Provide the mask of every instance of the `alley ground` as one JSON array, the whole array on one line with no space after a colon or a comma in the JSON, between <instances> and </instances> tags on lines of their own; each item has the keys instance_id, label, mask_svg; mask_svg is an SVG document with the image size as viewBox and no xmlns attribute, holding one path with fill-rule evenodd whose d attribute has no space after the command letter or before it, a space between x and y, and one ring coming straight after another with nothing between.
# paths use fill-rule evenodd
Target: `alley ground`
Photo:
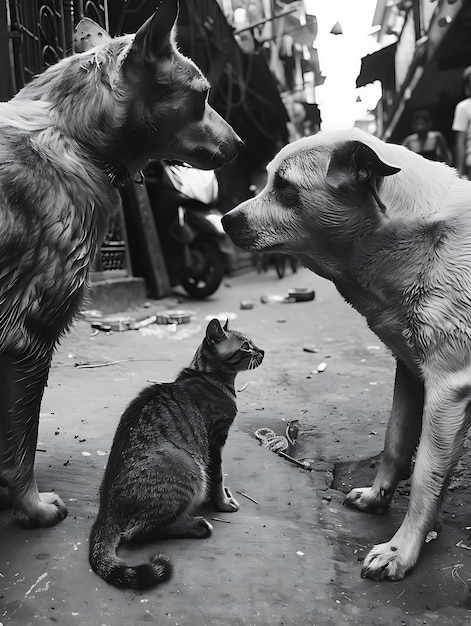
<instances>
[{"instance_id":1,"label":"alley ground","mask_svg":"<svg viewBox=\"0 0 471 626\"><path fill-rule=\"evenodd\" d=\"M349 486L366 486L374 474L377 454L381 452L392 393L394 362L360 317L341 300L332 285L304 269L279 280L272 268L265 274L251 273L229 279L208 301L196 302L177 296L147 303L128 313L141 317L172 308L192 311L191 321L176 328L153 326L140 330L110 333L92 332L89 321L79 320L56 353L43 404L37 458L39 488L58 491L69 508L69 517L53 528L26 531L15 526L10 511L0 512L0 624L23 626L49 624L88 626L124 626L147 623L159 626L288 626L360 624L365 626L434 624L447 626L471 623L471 514L469 452L465 453L444 508L444 527L438 538L425 546L417 568L403 581L377 583L360 578L361 561L372 545L388 539L400 523L407 506L408 482L401 484L390 511L382 516L363 514L341 506ZM169 582L147 592L122 591L107 585L90 570L87 557L88 535L98 508L98 489L117 422L128 401L150 381L169 381L188 363L203 335L207 316L231 313L231 325L248 333L267 353L260 369L240 374L237 380L239 414L229 436L224 458L226 481L242 507L234 514L207 512L215 531L209 539L168 541L122 552L135 563L161 550L173 560L174 576ZM310 468L304 469L261 447L253 431L266 426L282 436L291 420L299 420L298 441L288 452ZM261 295L285 295L292 286L315 289L315 301L292 303L261 303ZM252 299L254 308L241 310L240 301ZM327 364L323 372L317 373L319 364Z\"/></svg>"}]
</instances>

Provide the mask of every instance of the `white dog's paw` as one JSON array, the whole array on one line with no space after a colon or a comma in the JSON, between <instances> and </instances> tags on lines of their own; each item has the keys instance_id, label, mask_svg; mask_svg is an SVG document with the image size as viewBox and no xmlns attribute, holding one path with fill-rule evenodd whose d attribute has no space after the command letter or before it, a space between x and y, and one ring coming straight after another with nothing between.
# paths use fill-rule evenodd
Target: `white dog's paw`
<instances>
[{"instance_id":1,"label":"white dog's paw","mask_svg":"<svg viewBox=\"0 0 471 626\"><path fill-rule=\"evenodd\" d=\"M361 573L362 578L368 578L377 581L386 579L394 581L401 580L406 574L415 564L417 557L413 557L411 553L407 555L391 541L390 542L374 546L365 559L363 565Z\"/></svg>"},{"instance_id":2,"label":"white dog's paw","mask_svg":"<svg viewBox=\"0 0 471 626\"><path fill-rule=\"evenodd\" d=\"M385 513L388 507L390 501L386 496L375 490L371 487L365 488L357 488L350 491L344 501L344 505L363 511L373 512L378 514Z\"/></svg>"},{"instance_id":3,"label":"white dog's paw","mask_svg":"<svg viewBox=\"0 0 471 626\"><path fill-rule=\"evenodd\" d=\"M16 508L15 515L20 525L26 528L49 527L63 520L67 515L67 508L57 494L52 492L48 493L39 493L39 499L32 503L28 502L28 508Z\"/></svg>"}]
</instances>

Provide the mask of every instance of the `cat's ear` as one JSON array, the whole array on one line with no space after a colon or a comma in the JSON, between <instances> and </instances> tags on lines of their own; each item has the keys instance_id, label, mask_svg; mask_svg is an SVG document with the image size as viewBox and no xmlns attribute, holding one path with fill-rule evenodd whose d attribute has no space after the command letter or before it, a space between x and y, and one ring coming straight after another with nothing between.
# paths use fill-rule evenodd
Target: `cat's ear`
<instances>
[{"instance_id":1,"label":"cat's ear","mask_svg":"<svg viewBox=\"0 0 471 626\"><path fill-rule=\"evenodd\" d=\"M228 331L228 324L229 320L227 317L225 324L223 328L224 331Z\"/></svg>"},{"instance_id":2,"label":"cat's ear","mask_svg":"<svg viewBox=\"0 0 471 626\"><path fill-rule=\"evenodd\" d=\"M218 319L214 318L209 323L206 330L206 339L210 344L213 343L218 342L224 339L225 337L224 331Z\"/></svg>"}]
</instances>

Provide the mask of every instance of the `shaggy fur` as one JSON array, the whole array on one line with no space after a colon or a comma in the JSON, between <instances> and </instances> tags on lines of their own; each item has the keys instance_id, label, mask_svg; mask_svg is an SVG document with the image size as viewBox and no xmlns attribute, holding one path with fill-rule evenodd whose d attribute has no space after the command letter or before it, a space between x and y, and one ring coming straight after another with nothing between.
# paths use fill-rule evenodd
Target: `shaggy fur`
<instances>
[{"instance_id":1,"label":"shaggy fur","mask_svg":"<svg viewBox=\"0 0 471 626\"><path fill-rule=\"evenodd\" d=\"M56 493L38 493L33 470L37 438L40 405L49 370L52 353L58 338L69 326L81 304L87 286L90 262L104 237L108 220L120 202L116 187L134 177L151 156L182 160L200 168L213 169L235 158L241 140L207 103L208 84L194 63L176 51L171 34L178 6L174 0L163 0L154 16L134 35L112 39L90 19L81 22L77 31L77 48L83 51L60 62L32 81L9 102L0 105L0 485L8 488L10 501L20 522L27 527L52 525L66 516L66 508Z\"/></svg>"},{"instance_id":2,"label":"shaggy fur","mask_svg":"<svg viewBox=\"0 0 471 626\"><path fill-rule=\"evenodd\" d=\"M374 547L364 561L362 575L374 579L400 579L415 565L425 536L438 525L440 508L451 473L459 457L471 417L471 183L458 178L455 171L444 164L428 161L403 147L385 143L356 129L339 132L325 132L284 147L268 167L268 183L259 195L229 212L223 219L224 226L236 244L248 250L285 252L297 256L309 269L334 282L342 296L365 317L369 326L396 356L397 366L392 410L386 434L385 447L379 470L372 487L353 489L346 497L346 504L363 511L382 512L388 507L399 481L409 475L413 455L417 448L408 513L392 540Z\"/></svg>"}]
</instances>

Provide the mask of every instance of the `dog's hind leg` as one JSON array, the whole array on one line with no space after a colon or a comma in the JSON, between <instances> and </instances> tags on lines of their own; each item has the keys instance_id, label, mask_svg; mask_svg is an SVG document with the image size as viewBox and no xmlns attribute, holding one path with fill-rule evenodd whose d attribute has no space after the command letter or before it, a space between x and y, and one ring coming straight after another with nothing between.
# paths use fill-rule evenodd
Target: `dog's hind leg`
<instances>
[{"instance_id":1,"label":"dog's hind leg","mask_svg":"<svg viewBox=\"0 0 471 626\"><path fill-rule=\"evenodd\" d=\"M389 542L377 545L372 549L365 559L361 576L377 580L385 579L400 580L416 563L423 543L429 531L434 529L438 520L442 501L452 472L459 458L464 440L471 421L471 384L462 382L471 378L468 371L467 376L455 376L443 381L434 380L432 384L426 385L423 424L411 485L411 491L408 510L401 526Z\"/></svg>"},{"instance_id":2,"label":"dog's hind leg","mask_svg":"<svg viewBox=\"0 0 471 626\"><path fill-rule=\"evenodd\" d=\"M371 487L353 489L346 497L344 504L360 510L381 513L385 512L393 496L399 480L409 477L412 456L416 448L419 438L422 420L424 389L422 381L415 379L402 363L398 361L396 369L396 374L392 409L386 432L384 450L378 472Z\"/></svg>"},{"instance_id":3,"label":"dog's hind leg","mask_svg":"<svg viewBox=\"0 0 471 626\"><path fill-rule=\"evenodd\" d=\"M67 513L66 507L55 493L39 493L34 474L34 463L37 443L40 406L49 371L51 353L37 356L17 357L0 355L0 484L8 487L11 502L18 520L24 527L50 526L63 519Z\"/></svg>"}]
</instances>

